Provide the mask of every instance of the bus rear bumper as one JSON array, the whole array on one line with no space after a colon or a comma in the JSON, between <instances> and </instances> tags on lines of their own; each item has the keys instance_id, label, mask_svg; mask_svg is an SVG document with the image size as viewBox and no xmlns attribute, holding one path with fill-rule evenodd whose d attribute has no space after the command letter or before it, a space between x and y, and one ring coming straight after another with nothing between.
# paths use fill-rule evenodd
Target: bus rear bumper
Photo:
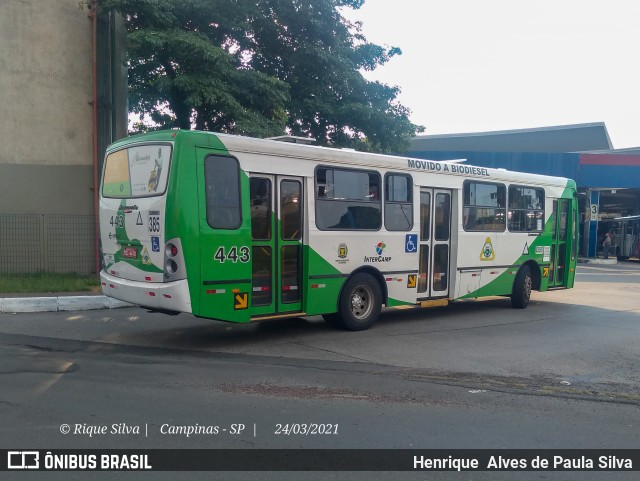
<instances>
[{"instance_id":1,"label":"bus rear bumper","mask_svg":"<svg viewBox=\"0 0 640 481\"><path fill-rule=\"evenodd\" d=\"M153 309L192 313L192 308L187 279L164 283L153 283L128 280L113 276L107 273L103 270L100 274L103 294L116 299Z\"/></svg>"}]
</instances>

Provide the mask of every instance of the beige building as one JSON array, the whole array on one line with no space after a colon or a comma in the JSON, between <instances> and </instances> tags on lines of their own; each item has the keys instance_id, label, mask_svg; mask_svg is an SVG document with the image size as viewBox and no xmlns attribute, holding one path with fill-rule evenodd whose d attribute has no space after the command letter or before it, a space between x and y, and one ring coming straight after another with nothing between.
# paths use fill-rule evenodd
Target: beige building
<instances>
[{"instance_id":1,"label":"beige building","mask_svg":"<svg viewBox=\"0 0 640 481\"><path fill-rule=\"evenodd\" d=\"M4 0L0 2L0 128L3 139L0 143L0 274L44 271L90 273L96 270L95 204L95 183L102 153L106 144L126 134L126 71L121 57L122 43L124 32L112 14L95 20L91 11L80 9L78 0L35 1Z\"/></svg>"}]
</instances>

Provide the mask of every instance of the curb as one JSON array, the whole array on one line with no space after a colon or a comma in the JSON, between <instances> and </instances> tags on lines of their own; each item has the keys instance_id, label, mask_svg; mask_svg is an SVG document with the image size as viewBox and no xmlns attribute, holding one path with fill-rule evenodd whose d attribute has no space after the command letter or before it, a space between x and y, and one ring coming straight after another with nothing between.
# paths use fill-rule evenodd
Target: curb
<instances>
[{"instance_id":1,"label":"curb","mask_svg":"<svg viewBox=\"0 0 640 481\"><path fill-rule=\"evenodd\" d=\"M134 305L102 295L103 296L72 296L50 297L3 298L0 298L0 313L23 313L46 312L80 311L85 310L110 309L129 307L134 307Z\"/></svg>"}]
</instances>

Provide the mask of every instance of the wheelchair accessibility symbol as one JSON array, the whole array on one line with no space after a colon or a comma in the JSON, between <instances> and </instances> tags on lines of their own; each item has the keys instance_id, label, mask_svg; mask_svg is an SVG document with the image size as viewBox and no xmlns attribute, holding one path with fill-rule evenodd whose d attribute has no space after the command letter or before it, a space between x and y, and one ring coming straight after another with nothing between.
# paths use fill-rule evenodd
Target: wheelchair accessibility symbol
<instances>
[{"instance_id":1,"label":"wheelchair accessibility symbol","mask_svg":"<svg viewBox=\"0 0 640 481\"><path fill-rule=\"evenodd\" d=\"M405 253L412 253L417 252L418 246L418 238L417 234L406 234L405 243Z\"/></svg>"}]
</instances>

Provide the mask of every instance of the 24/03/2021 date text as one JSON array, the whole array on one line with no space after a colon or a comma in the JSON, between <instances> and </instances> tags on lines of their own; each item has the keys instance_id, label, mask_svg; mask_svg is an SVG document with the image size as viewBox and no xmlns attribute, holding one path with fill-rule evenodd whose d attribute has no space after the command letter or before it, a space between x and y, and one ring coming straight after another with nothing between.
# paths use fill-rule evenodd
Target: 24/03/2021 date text
<instances>
[{"instance_id":1,"label":"24/03/2021 date text","mask_svg":"<svg viewBox=\"0 0 640 481\"><path fill-rule=\"evenodd\" d=\"M337 435L339 424L309 423L288 423L286 424L276 424L274 432L275 435Z\"/></svg>"}]
</instances>

